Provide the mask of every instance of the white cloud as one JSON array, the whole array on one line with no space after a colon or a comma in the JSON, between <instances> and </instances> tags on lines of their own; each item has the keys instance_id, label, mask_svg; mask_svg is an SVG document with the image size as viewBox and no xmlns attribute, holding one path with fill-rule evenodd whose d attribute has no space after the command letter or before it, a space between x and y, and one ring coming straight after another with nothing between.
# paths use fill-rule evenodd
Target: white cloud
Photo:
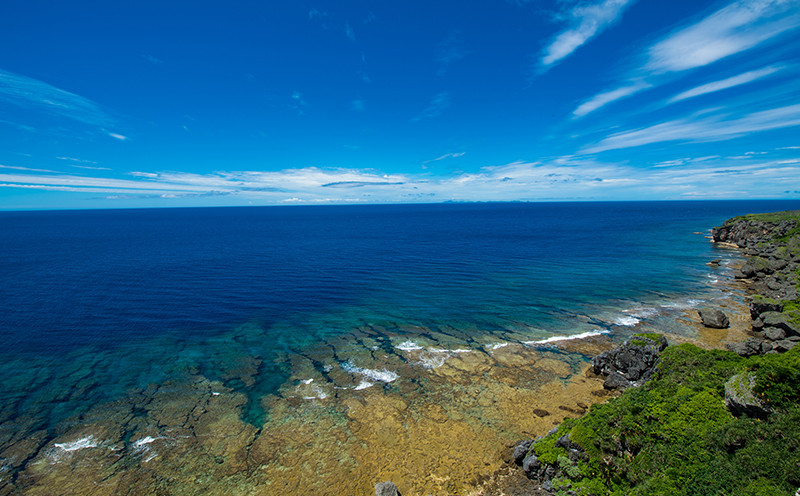
<instances>
[{"instance_id":1,"label":"white cloud","mask_svg":"<svg viewBox=\"0 0 800 496\"><path fill-rule=\"evenodd\" d=\"M599 3L587 5L582 4L576 7L570 12L571 24L569 28L559 34L555 38L543 51L541 61L542 67L548 67L568 56L594 36L599 34L620 18L624 11L635 0L605 0Z\"/></svg>"},{"instance_id":2,"label":"white cloud","mask_svg":"<svg viewBox=\"0 0 800 496\"><path fill-rule=\"evenodd\" d=\"M86 124L107 127L114 124L114 119L93 101L50 85L38 80L0 70L0 99L24 108L72 119Z\"/></svg>"},{"instance_id":3,"label":"white cloud","mask_svg":"<svg viewBox=\"0 0 800 496\"><path fill-rule=\"evenodd\" d=\"M728 56L743 52L790 30L800 27L800 11L797 7L799 0L738 0L713 13L700 21L676 31L650 47L645 54L646 62L640 67L629 74L629 79L637 78L642 86L628 85L612 91L598 94L577 108L573 115L579 117L595 110L612 101L623 98L643 89L663 83L670 79L663 76L667 73L683 71L707 65ZM781 66L773 66L695 88L679 95L670 102L720 90L750 82L778 71Z\"/></svg>"},{"instance_id":4,"label":"white cloud","mask_svg":"<svg viewBox=\"0 0 800 496\"><path fill-rule=\"evenodd\" d=\"M615 149L627 148L669 141L707 141L726 140L756 132L796 126L800 125L800 104L787 106L751 113L741 117L731 118L724 114L717 113L698 118L686 118L661 123L641 129L616 133L585 149L584 153L595 153Z\"/></svg>"},{"instance_id":5,"label":"white cloud","mask_svg":"<svg viewBox=\"0 0 800 496\"><path fill-rule=\"evenodd\" d=\"M31 168L16 166L0 165L0 168L9 169L28 171L37 172L43 172L56 173L57 171L42 169Z\"/></svg>"},{"instance_id":6,"label":"white cloud","mask_svg":"<svg viewBox=\"0 0 800 496\"><path fill-rule=\"evenodd\" d=\"M353 30L349 23L348 22L345 26L345 32L346 36L349 40L354 41L356 40L354 31Z\"/></svg>"},{"instance_id":7,"label":"white cloud","mask_svg":"<svg viewBox=\"0 0 800 496\"><path fill-rule=\"evenodd\" d=\"M573 117L582 117L595 110L612 102L626 97L645 89L650 88L649 84L640 81L627 86L624 86L614 90L598 94L583 103L573 111Z\"/></svg>"},{"instance_id":8,"label":"white cloud","mask_svg":"<svg viewBox=\"0 0 800 496\"><path fill-rule=\"evenodd\" d=\"M373 170L312 167L274 171L222 171L209 174L178 172L134 172L131 179L35 174L0 174L0 187L47 190L90 194L109 193L119 200L142 198L194 198L225 195L235 202L284 203L330 203L443 201L447 200L478 201L589 199L678 198L690 191L705 191L709 194L732 188L743 191L764 191L774 196L781 194L779 184L800 183L800 169L794 161L735 162L717 157L686 157L683 164L662 168L639 168L624 164L598 162L590 158L563 156L536 162L515 162L504 165L485 167L475 172L436 176L428 174L388 174Z\"/></svg>"},{"instance_id":9,"label":"white cloud","mask_svg":"<svg viewBox=\"0 0 800 496\"><path fill-rule=\"evenodd\" d=\"M435 161L438 161L443 160L449 158L457 158L465 155L467 153L465 152L456 152L454 153L448 153L440 156L436 158L424 161L423 160L423 164Z\"/></svg>"},{"instance_id":10,"label":"white cloud","mask_svg":"<svg viewBox=\"0 0 800 496\"><path fill-rule=\"evenodd\" d=\"M653 73L661 73L686 70L707 65L728 56L745 51L761 43L800 25L800 16L794 8L797 4L796 0L739 0L719 10L697 23L676 32L651 47L648 54L649 59L645 68Z\"/></svg>"},{"instance_id":11,"label":"white cloud","mask_svg":"<svg viewBox=\"0 0 800 496\"><path fill-rule=\"evenodd\" d=\"M669 100L670 103L702 95L719 91L752 82L780 71L784 67L776 66L771 66L761 69L747 72L739 75L705 84L680 93Z\"/></svg>"}]
</instances>

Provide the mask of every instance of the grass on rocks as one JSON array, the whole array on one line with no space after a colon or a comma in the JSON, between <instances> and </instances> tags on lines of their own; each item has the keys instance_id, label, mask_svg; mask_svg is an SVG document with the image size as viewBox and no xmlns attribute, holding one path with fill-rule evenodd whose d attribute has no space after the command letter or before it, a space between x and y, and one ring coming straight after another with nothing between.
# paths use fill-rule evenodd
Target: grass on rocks
<instances>
[{"instance_id":1,"label":"grass on rocks","mask_svg":"<svg viewBox=\"0 0 800 496\"><path fill-rule=\"evenodd\" d=\"M555 433L535 443L532 449L542 463L557 464L561 473L554 481L554 487L561 493L571 490L583 495L735 495L752 496L785 495L795 492L800 483L800 346L782 355L768 355L745 358L724 350L704 350L688 344L666 348L654 378L642 387L628 389L623 395L604 404L593 406L586 416L564 422ZM724 386L729 377L742 372L755 374L754 394L774 410L766 419L732 416L724 401ZM567 451L555 442L565 434L583 450L583 454L571 460Z\"/></svg>"}]
</instances>

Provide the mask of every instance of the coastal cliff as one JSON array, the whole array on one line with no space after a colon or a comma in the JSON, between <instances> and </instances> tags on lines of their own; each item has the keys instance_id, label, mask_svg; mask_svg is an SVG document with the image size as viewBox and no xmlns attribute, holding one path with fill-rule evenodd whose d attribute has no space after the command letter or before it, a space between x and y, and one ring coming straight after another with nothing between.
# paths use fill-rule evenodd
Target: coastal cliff
<instances>
[{"instance_id":1,"label":"coastal cliff","mask_svg":"<svg viewBox=\"0 0 800 496\"><path fill-rule=\"evenodd\" d=\"M718 246L741 250L748 258L734 276L745 284L750 296L752 331L745 342L728 344L728 350L703 350L689 343L662 347L663 337L656 335L635 335L616 350L594 359L595 372L608 376L606 388L626 387L622 394L606 403L595 405L582 418L567 420L545 437L520 443L514 448L513 459L529 477L538 483L535 495L702 495L715 494L760 496L793 494L800 484L800 346L800 301L797 294L800 271L800 211L735 217L712 231L712 239ZM643 372L644 362L635 357L647 357L654 370ZM627 380L633 370L638 380Z\"/></svg>"}]
</instances>

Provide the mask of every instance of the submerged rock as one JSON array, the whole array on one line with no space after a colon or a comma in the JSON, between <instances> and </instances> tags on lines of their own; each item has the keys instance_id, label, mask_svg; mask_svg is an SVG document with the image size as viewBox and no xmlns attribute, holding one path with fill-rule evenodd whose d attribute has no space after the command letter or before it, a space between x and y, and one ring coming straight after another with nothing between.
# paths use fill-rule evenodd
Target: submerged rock
<instances>
[{"instance_id":1,"label":"submerged rock","mask_svg":"<svg viewBox=\"0 0 800 496\"><path fill-rule=\"evenodd\" d=\"M706 327L721 329L728 328L730 324L728 317L721 310L712 308L702 308L698 310L702 323Z\"/></svg>"},{"instance_id":2,"label":"submerged rock","mask_svg":"<svg viewBox=\"0 0 800 496\"><path fill-rule=\"evenodd\" d=\"M640 385L651 377L657 363L660 352L668 345L666 340L661 334L637 334L627 340L619 347L596 356L592 360L594 373L608 376L604 384L606 389L622 389Z\"/></svg>"}]
</instances>

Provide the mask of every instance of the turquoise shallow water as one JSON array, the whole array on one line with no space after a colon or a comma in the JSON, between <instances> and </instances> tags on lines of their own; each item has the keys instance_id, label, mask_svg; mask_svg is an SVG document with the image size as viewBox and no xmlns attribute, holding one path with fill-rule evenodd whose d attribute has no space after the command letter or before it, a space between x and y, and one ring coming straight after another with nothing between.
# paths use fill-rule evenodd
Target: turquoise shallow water
<instances>
[{"instance_id":1,"label":"turquoise shallow water","mask_svg":"<svg viewBox=\"0 0 800 496\"><path fill-rule=\"evenodd\" d=\"M319 347L337 346L332 355L345 364L367 345L395 354L398 347L433 345L450 349L492 349L505 343L543 340L558 335L605 332L662 316L714 296L715 275L704 264L718 255L703 234L732 215L799 207L797 202L708 202L489 204L29 212L0 212L0 338L0 386L4 401L0 422L27 419L53 438L79 415L98 403L116 400L132 389L159 384L192 369L248 396L241 415L257 425L266 413L260 398L278 393L293 371L293 357L312 354ZM359 327L382 337L367 344L339 340Z\"/></svg>"}]
</instances>

